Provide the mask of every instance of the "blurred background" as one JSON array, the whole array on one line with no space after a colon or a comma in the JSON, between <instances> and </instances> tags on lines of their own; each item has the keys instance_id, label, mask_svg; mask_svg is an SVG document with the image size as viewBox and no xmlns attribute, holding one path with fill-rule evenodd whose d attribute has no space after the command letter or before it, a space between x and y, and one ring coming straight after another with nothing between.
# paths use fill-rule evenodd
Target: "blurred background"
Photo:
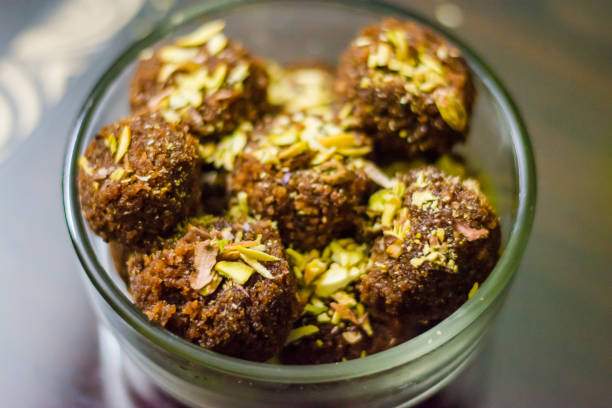
<instances>
[{"instance_id":1,"label":"blurred background","mask_svg":"<svg viewBox=\"0 0 612 408\"><path fill-rule=\"evenodd\" d=\"M457 0L452 2L432 0L397 0L456 32L490 64L510 90L526 118L535 149L539 178L538 210L530 244L505 308L479 356L463 375L423 407L612 407L612 134L612 2L561 0ZM60 178L64 148L76 114L90 89L109 64L125 47L173 10L195 1L159 0L0 0L0 297L0 407L113 407L119 404L112 387L112 371L99 360L94 316L88 303L78 264L67 234L61 205ZM135 406L174 406L160 398L156 403L137 401Z\"/></svg>"}]
</instances>

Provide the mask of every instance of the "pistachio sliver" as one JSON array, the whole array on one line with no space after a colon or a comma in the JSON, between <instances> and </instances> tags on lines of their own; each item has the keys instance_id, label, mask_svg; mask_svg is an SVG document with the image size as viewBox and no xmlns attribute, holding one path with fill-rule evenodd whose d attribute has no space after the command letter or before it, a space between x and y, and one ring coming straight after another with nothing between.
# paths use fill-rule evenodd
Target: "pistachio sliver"
<instances>
[{"instance_id":1,"label":"pistachio sliver","mask_svg":"<svg viewBox=\"0 0 612 408\"><path fill-rule=\"evenodd\" d=\"M91 176L93 174L93 170L85 156L81 156L78 160L79 167L83 170L86 174Z\"/></svg>"},{"instance_id":2,"label":"pistachio sliver","mask_svg":"<svg viewBox=\"0 0 612 408\"><path fill-rule=\"evenodd\" d=\"M280 133L273 133L268 136L267 140L274 145L279 146L286 146L294 144L298 141L298 136L297 132L293 129L288 129L287 131Z\"/></svg>"},{"instance_id":3,"label":"pistachio sliver","mask_svg":"<svg viewBox=\"0 0 612 408\"><path fill-rule=\"evenodd\" d=\"M340 289L342 289L351 281L347 270L338 264L332 263L328 270L325 272L315 284L315 293L320 297L327 297Z\"/></svg>"},{"instance_id":4,"label":"pistachio sliver","mask_svg":"<svg viewBox=\"0 0 612 408\"><path fill-rule=\"evenodd\" d=\"M175 44L180 47L196 47L201 45L207 42L214 36L222 31L225 27L225 22L221 20L215 20L202 26L191 33L178 39Z\"/></svg>"},{"instance_id":5,"label":"pistachio sliver","mask_svg":"<svg viewBox=\"0 0 612 408\"><path fill-rule=\"evenodd\" d=\"M363 337L360 331L346 331L342 333L342 335L343 339L349 344L353 345L361 341Z\"/></svg>"},{"instance_id":6,"label":"pistachio sliver","mask_svg":"<svg viewBox=\"0 0 612 408\"><path fill-rule=\"evenodd\" d=\"M441 92L434 92L433 97L436 106L443 120L455 131L463 131L467 124L467 113L464 107L460 102L454 92Z\"/></svg>"},{"instance_id":7,"label":"pistachio sliver","mask_svg":"<svg viewBox=\"0 0 612 408\"><path fill-rule=\"evenodd\" d=\"M268 269L257 260L251 257L245 255L241 253L240 258L257 272L265 278L269 279L273 279L273 276Z\"/></svg>"},{"instance_id":8,"label":"pistachio sliver","mask_svg":"<svg viewBox=\"0 0 612 408\"><path fill-rule=\"evenodd\" d=\"M227 278L231 279L238 284L242 284L246 283L254 271L252 267L240 262L225 261L221 261L216 264L214 268L218 273Z\"/></svg>"},{"instance_id":9,"label":"pistachio sliver","mask_svg":"<svg viewBox=\"0 0 612 408\"><path fill-rule=\"evenodd\" d=\"M396 54L399 59L403 60L407 58L408 46L406 39L406 33L402 30L397 29L395 30L390 30L386 32L386 36L389 41L393 44L396 50Z\"/></svg>"},{"instance_id":10,"label":"pistachio sliver","mask_svg":"<svg viewBox=\"0 0 612 408\"><path fill-rule=\"evenodd\" d=\"M113 181L117 181L121 180L125 173L125 169L122 167L120 167L116 169L110 174L110 179Z\"/></svg>"},{"instance_id":11,"label":"pistachio sliver","mask_svg":"<svg viewBox=\"0 0 612 408\"><path fill-rule=\"evenodd\" d=\"M209 77L205 85L209 95L217 91L222 85L226 77L227 71L227 65L222 63L217 66L211 77Z\"/></svg>"},{"instance_id":12,"label":"pistachio sliver","mask_svg":"<svg viewBox=\"0 0 612 408\"><path fill-rule=\"evenodd\" d=\"M316 155L311 161L311 164L314 166L322 164L332 157L336 152L336 148L330 148L332 149L327 149L319 151Z\"/></svg>"},{"instance_id":13,"label":"pistachio sliver","mask_svg":"<svg viewBox=\"0 0 612 408\"><path fill-rule=\"evenodd\" d=\"M157 77L157 82L161 83L165 83L168 79L174 72L178 70L181 65L176 63L167 63L162 66L159 71Z\"/></svg>"},{"instance_id":14,"label":"pistachio sliver","mask_svg":"<svg viewBox=\"0 0 612 408\"><path fill-rule=\"evenodd\" d=\"M327 306L323 305L315 305L310 303L304 306L304 313L310 313L314 315L318 315L327 311L328 310Z\"/></svg>"},{"instance_id":15,"label":"pistachio sliver","mask_svg":"<svg viewBox=\"0 0 612 408\"><path fill-rule=\"evenodd\" d=\"M189 61L193 59L198 55L199 51L196 49L185 49L173 46L166 46L160 49L159 54L160 59L165 63L181 64Z\"/></svg>"},{"instance_id":16,"label":"pistachio sliver","mask_svg":"<svg viewBox=\"0 0 612 408\"><path fill-rule=\"evenodd\" d=\"M339 291L330 296L339 304L344 305L348 307L353 307L357 305L357 302L354 296L350 295L347 293L343 291Z\"/></svg>"},{"instance_id":17,"label":"pistachio sliver","mask_svg":"<svg viewBox=\"0 0 612 408\"><path fill-rule=\"evenodd\" d=\"M320 323L327 323L331 322L331 317L326 313L322 313L317 316L317 322Z\"/></svg>"},{"instance_id":18,"label":"pistachio sliver","mask_svg":"<svg viewBox=\"0 0 612 408\"><path fill-rule=\"evenodd\" d=\"M115 158L115 162L119 162L127 152L131 141L131 131L129 126L124 126L121 133L119 137L119 141Z\"/></svg>"},{"instance_id":19,"label":"pistachio sliver","mask_svg":"<svg viewBox=\"0 0 612 408\"><path fill-rule=\"evenodd\" d=\"M468 294L468 299L472 297L477 291L479 287L479 286L478 282L475 282L470 290Z\"/></svg>"},{"instance_id":20,"label":"pistachio sliver","mask_svg":"<svg viewBox=\"0 0 612 408\"><path fill-rule=\"evenodd\" d=\"M304 282L307 286L318 277L325 271L327 267L327 263L318 258L315 258L306 265L304 272Z\"/></svg>"},{"instance_id":21,"label":"pistachio sliver","mask_svg":"<svg viewBox=\"0 0 612 408\"><path fill-rule=\"evenodd\" d=\"M247 63L241 62L233 68L228 76L227 80L228 84L233 84L242 83L249 75L249 64Z\"/></svg>"},{"instance_id":22,"label":"pistachio sliver","mask_svg":"<svg viewBox=\"0 0 612 408\"><path fill-rule=\"evenodd\" d=\"M296 143L289 147L281 151L278 155L278 159L283 159L287 158L294 157L309 150L309 145L305 140L300 142Z\"/></svg>"},{"instance_id":23,"label":"pistachio sliver","mask_svg":"<svg viewBox=\"0 0 612 408\"><path fill-rule=\"evenodd\" d=\"M372 151L371 147L367 146L362 146L360 147L348 147L338 148L337 151L340 154L344 156L362 156L366 155Z\"/></svg>"},{"instance_id":24,"label":"pistachio sliver","mask_svg":"<svg viewBox=\"0 0 612 408\"><path fill-rule=\"evenodd\" d=\"M115 154L117 150L117 140L114 134L109 134L106 139L105 142L111 153L111 156Z\"/></svg>"},{"instance_id":25,"label":"pistachio sliver","mask_svg":"<svg viewBox=\"0 0 612 408\"><path fill-rule=\"evenodd\" d=\"M384 204L383 207L383 211L381 217L381 225L388 226L392 224L393 218L398 210L400 209L401 204L401 200L396 196L390 196Z\"/></svg>"},{"instance_id":26,"label":"pistachio sliver","mask_svg":"<svg viewBox=\"0 0 612 408\"><path fill-rule=\"evenodd\" d=\"M300 339L305 337L310 336L319 332L319 328L314 325L306 325L291 330L286 340L285 344L289 344L294 342Z\"/></svg>"},{"instance_id":27,"label":"pistachio sliver","mask_svg":"<svg viewBox=\"0 0 612 408\"><path fill-rule=\"evenodd\" d=\"M323 146L328 148L333 147L341 148L342 147L353 147L357 145L357 140L354 134L348 133L340 133L321 137L317 140Z\"/></svg>"},{"instance_id":28,"label":"pistachio sliver","mask_svg":"<svg viewBox=\"0 0 612 408\"><path fill-rule=\"evenodd\" d=\"M223 280L223 277L216 273L214 273L213 272L211 281L202 288L198 293L203 296L207 296L215 292L218 287Z\"/></svg>"},{"instance_id":29,"label":"pistachio sliver","mask_svg":"<svg viewBox=\"0 0 612 408\"><path fill-rule=\"evenodd\" d=\"M238 242L234 242L226 244L223 249L222 252L235 251L242 247L251 247L259 245L259 241L242 241Z\"/></svg>"},{"instance_id":30,"label":"pistachio sliver","mask_svg":"<svg viewBox=\"0 0 612 408\"><path fill-rule=\"evenodd\" d=\"M166 121L170 123L175 123L179 121L180 119L180 115L176 112L174 110L168 109L162 109L160 112Z\"/></svg>"},{"instance_id":31,"label":"pistachio sliver","mask_svg":"<svg viewBox=\"0 0 612 408\"><path fill-rule=\"evenodd\" d=\"M419 191L413 192L411 200L411 204L419 208L422 208L424 204L429 202L436 201L437 197L433 195L430 191L426 190L422 191Z\"/></svg>"},{"instance_id":32,"label":"pistachio sliver","mask_svg":"<svg viewBox=\"0 0 612 408\"><path fill-rule=\"evenodd\" d=\"M220 52L225 48L228 42L227 37L222 33L218 33L211 38L206 44L206 48L209 54L213 56L217 55Z\"/></svg>"},{"instance_id":33,"label":"pistachio sliver","mask_svg":"<svg viewBox=\"0 0 612 408\"><path fill-rule=\"evenodd\" d=\"M258 261L262 261L267 262L280 260L280 258L270 255L262 251L252 249L245 247L238 247L237 250L242 254Z\"/></svg>"}]
</instances>

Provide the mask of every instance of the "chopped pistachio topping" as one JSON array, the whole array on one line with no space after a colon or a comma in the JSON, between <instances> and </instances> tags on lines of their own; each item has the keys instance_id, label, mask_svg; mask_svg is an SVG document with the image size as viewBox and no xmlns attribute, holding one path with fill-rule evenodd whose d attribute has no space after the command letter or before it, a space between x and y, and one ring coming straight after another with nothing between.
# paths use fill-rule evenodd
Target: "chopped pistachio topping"
<instances>
[{"instance_id":1,"label":"chopped pistachio topping","mask_svg":"<svg viewBox=\"0 0 612 408\"><path fill-rule=\"evenodd\" d=\"M242 284L246 283L254 271L255 269L241 262L223 261L219 261L214 267L217 272L223 276L232 280L237 283Z\"/></svg>"},{"instance_id":2,"label":"chopped pistachio topping","mask_svg":"<svg viewBox=\"0 0 612 408\"><path fill-rule=\"evenodd\" d=\"M255 258L244 254L242 250L240 254L240 258L248 265L265 278L269 279L273 279L273 276L270 271ZM244 248L242 249L245 251L248 249ZM278 260L278 258L275 259ZM261 253L263 252L258 252Z\"/></svg>"},{"instance_id":3,"label":"chopped pistachio topping","mask_svg":"<svg viewBox=\"0 0 612 408\"><path fill-rule=\"evenodd\" d=\"M241 62L233 68L229 74L227 78L227 83L231 85L237 85L242 83L249 75L249 63Z\"/></svg>"},{"instance_id":4,"label":"chopped pistachio topping","mask_svg":"<svg viewBox=\"0 0 612 408\"><path fill-rule=\"evenodd\" d=\"M392 50L390 46L384 43L379 43L376 47L374 52L369 55L367 63L368 67L372 68L381 67L386 67L390 59L392 54Z\"/></svg>"},{"instance_id":5,"label":"chopped pistachio topping","mask_svg":"<svg viewBox=\"0 0 612 408\"><path fill-rule=\"evenodd\" d=\"M437 244L432 246L427 242L424 246L422 251L423 255L419 257L412 258L410 262L413 267L418 268L422 266L426 261L433 265L441 266L451 273L458 273L458 268L455 262L457 256L455 252L444 245Z\"/></svg>"},{"instance_id":6,"label":"chopped pistachio topping","mask_svg":"<svg viewBox=\"0 0 612 408\"><path fill-rule=\"evenodd\" d=\"M110 179L113 181L119 181L124 175L126 171L125 170L123 167L120 167L116 169L110 174Z\"/></svg>"},{"instance_id":7,"label":"chopped pistachio topping","mask_svg":"<svg viewBox=\"0 0 612 408\"><path fill-rule=\"evenodd\" d=\"M105 144L109 149L112 155L114 156L117 150L117 140L114 134L110 134L106 137L105 142Z\"/></svg>"},{"instance_id":8,"label":"chopped pistachio topping","mask_svg":"<svg viewBox=\"0 0 612 408\"><path fill-rule=\"evenodd\" d=\"M445 59L449 52L447 47L441 46L432 55L428 50L421 46L410 44L408 33L402 27L386 28L379 38L359 37L353 44L358 47L368 47L369 51L367 66L373 70L371 77L362 77L360 84L361 88L371 87L373 80L376 85L383 85L394 80L394 76L398 75L408 80L405 85L405 89L408 94L417 95L421 92L431 93L443 119L451 128L457 131L461 131L465 129L467 122L467 114L464 107L454 93L442 89L449 84L445 68L440 61Z\"/></svg>"},{"instance_id":9,"label":"chopped pistachio topping","mask_svg":"<svg viewBox=\"0 0 612 408\"><path fill-rule=\"evenodd\" d=\"M467 113L464 107L460 102L456 94L452 91L443 91L441 90L434 93L433 98L443 120L455 131L463 131L467 124Z\"/></svg>"},{"instance_id":10,"label":"chopped pistachio topping","mask_svg":"<svg viewBox=\"0 0 612 408\"><path fill-rule=\"evenodd\" d=\"M400 210L403 201L406 188L405 184L393 179L391 188L379 190L372 195L369 200L368 209L372 215L381 217L380 221L380 225L384 227L392 226L393 220L396 215Z\"/></svg>"},{"instance_id":11,"label":"chopped pistachio topping","mask_svg":"<svg viewBox=\"0 0 612 408\"><path fill-rule=\"evenodd\" d=\"M115 162L119 162L124 156L127 152L131 141L131 130L129 126L125 125L123 128L121 133L119 137L119 141L115 157Z\"/></svg>"},{"instance_id":12,"label":"chopped pistachio topping","mask_svg":"<svg viewBox=\"0 0 612 408\"><path fill-rule=\"evenodd\" d=\"M186 49L174 46L166 46L160 49L159 54L160 59L165 63L180 64L193 60L197 56L199 52L197 49Z\"/></svg>"},{"instance_id":13,"label":"chopped pistachio topping","mask_svg":"<svg viewBox=\"0 0 612 408\"><path fill-rule=\"evenodd\" d=\"M223 280L222 276L216 273L214 273L210 282L200 290L199 291L198 293L203 296L208 296L216 291L216 290L219 286Z\"/></svg>"},{"instance_id":14,"label":"chopped pistachio topping","mask_svg":"<svg viewBox=\"0 0 612 408\"><path fill-rule=\"evenodd\" d=\"M218 62L214 68L208 68L202 64L202 59L206 57L199 47L204 46L207 55L212 56L220 54L228 45L228 38L221 32L225 26L223 21L217 20L204 25L192 33L179 39L174 44L160 48L159 57L163 63L157 75L157 81L164 84L171 76L173 80L167 88L150 101L151 106L158 109L168 122L178 122L193 108L198 108L205 102L204 97L215 95L220 89L229 87L242 92L243 80L249 76L249 64L241 62L230 71L226 62Z\"/></svg>"},{"instance_id":15,"label":"chopped pistachio topping","mask_svg":"<svg viewBox=\"0 0 612 408\"><path fill-rule=\"evenodd\" d=\"M289 344L294 342L305 337L310 336L319 332L319 328L314 325L307 325L292 329L289 334L286 340L285 344Z\"/></svg>"},{"instance_id":16,"label":"chopped pistachio topping","mask_svg":"<svg viewBox=\"0 0 612 408\"><path fill-rule=\"evenodd\" d=\"M221 20L215 20L204 25L187 35L180 38L176 41L176 45L180 47L196 47L206 43L210 40L216 35L222 32L225 27L225 22Z\"/></svg>"},{"instance_id":17,"label":"chopped pistachio topping","mask_svg":"<svg viewBox=\"0 0 612 408\"><path fill-rule=\"evenodd\" d=\"M233 169L236 158L243 150L247 142L247 133L252 130L252 126L249 122L244 122L232 133L222 138L218 143L212 142L199 145L198 152L201 158L208 163L212 164L218 168L223 168L229 171Z\"/></svg>"},{"instance_id":18,"label":"chopped pistachio topping","mask_svg":"<svg viewBox=\"0 0 612 408\"><path fill-rule=\"evenodd\" d=\"M342 333L342 335L343 339L349 344L353 345L361 341L363 337L363 335L358 331L346 331Z\"/></svg>"},{"instance_id":19,"label":"chopped pistachio topping","mask_svg":"<svg viewBox=\"0 0 612 408\"><path fill-rule=\"evenodd\" d=\"M468 294L468 299L472 297L477 291L479 287L479 286L478 282L475 282L470 290Z\"/></svg>"},{"instance_id":20,"label":"chopped pistachio topping","mask_svg":"<svg viewBox=\"0 0 612 408\"><path fill-rule=\"evenodd\" d=\"M280 258L270 255L262 251L246 247L238 247L237 250L242 254L250 258L260 261L279 261Z\"/></svg>"},{"instance_id":21,"label":"chopped pistachio topping","mask_svg":"<svg viewBox=\"0 0 612 408\"><path fill-rule=\"evenodd\" d=\"M92 176L94 171L93 169L89 163L89 162L85 156L81 156L78 160L79 167L88 175Z\"/></svg>"},{"instance_id":22,"label":"chopped pistachio topping","mask_svg":"<svg viewBox=\"0 0 612 408\"><path fill-rule=\"evenodd\" d=\"M425 209L429 208L433 210L437 209L438 198L429 191L425 190L423 191L416 191L412 193L412 199L411 204L421 209Z\"/></svg>"},{"instance_id":23,"label":"chopped pistachio topping","mask_svg":"<svg viewBox=\"0 0 612 408\"><path fill-rule=\"evenodd\" d=\"M220 52L227 46L228 40L226 36L222 32L215 35L206 43L206 47L209 54L213 56L216 55Z\"/></svg>"},{"instance_id":24,"label":"chopped pistachio topping","mask_svg":"<svg viewBox=\"0 0 612 408\"><path fill-rule=\"evenodd\" d=\"M248 197L246 192L239 192L234 198L232 204L228 210L228 214L231 218L238 219L246 218L249 214Z\"/></svg>"},{"instance_id":25,"label":"chopped pistachio topping","mask_svg":"<svg viewBox=\"0 0 612 408\"><path fill-rule=\"evenodd\" d=\"M318 277L327 269L328 264L319 258L315 258L309 262L306 266L304 270L304 282L308 285L314 281Z\"/></svg>"},{"instance_id":26,"label":"chopped pistachio topping","mask_svg":"<svg viewBox=\"0 0 612 408\"><path fill-rule=\"evenodd\" d=\"M371 331L368 315L363 304L359 303L355 294L354 283L365 275L369 260L368 249L365 244L359 245L352 238L333 240L323 251L313 250L306 253L301 253L290 248L286 251L289 261L298 280L301 294L299 298L304 305L303 313L315 316L317 323L331 323L335 325L350 324L362 328L366 334L370 335Z\"/></svg>"},{"instance_id":27,"label":"chopped pistachio topping","mask_svg":"<svg viewBox=\"0 0 612 408\"><path fill-rule=\"evenodd\" d=\"M164 83L169 79L172 74L178 70L181 66L181 64L173 63L167 63L163 65L162 65L157 75L157 81L160 83Z\"/></svg>"},{"instance_id":28,"label":"chopped pistachio topping","mask_svg":"<svg viewBox=\"0 0 612 408\"><path fill-rule=\"evenodd\" d=\"M190 277L190 286L204 296L214 293L224 277L238 284L245 284L255 271L266 279L272 279L273 275L263 263L281 260L265 252L266 248L261 242L261 235L254 241L243 241L243 234L240 230L234 235L229 228L220 231L224 239L213 239L196 243L194 247L193 267L194 271ZM187 228L200 229L190 224ZM200 223L208 221L201 217Z\"/></svg>"},{"instance_id":29,"label":"chopped pistachio topping","mask_svg":"<svg viewBox=\"0 0 612 408\"><path fill-rule=\"evenodd\" d=\"M313 153L311 164L316 166L335 158L362 156L370 152L370 147L363 144L362 140L358 134L345 128L340 124L333 123L333 115L329 109L315 114L302 112L289 115L282 115L276 118L268 132L259 136L259 143L253 153L261 162L279 164L280 160L292 158L301 154L309 152Z\"/></svg>"}]
</instances>

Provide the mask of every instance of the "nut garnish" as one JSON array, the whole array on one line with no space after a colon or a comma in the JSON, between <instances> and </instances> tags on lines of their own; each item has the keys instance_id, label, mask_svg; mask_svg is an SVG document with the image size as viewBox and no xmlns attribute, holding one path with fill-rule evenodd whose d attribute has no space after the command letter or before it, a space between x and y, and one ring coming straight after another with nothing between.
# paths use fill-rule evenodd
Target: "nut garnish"
<instances>
[{"instance_id":1,"label":"nut garnish","mask_svg":"<svg viewBox=\"0 0 612 408\"><path fill-rule=\"evenodd\" d=\"M468 294L468 299L472 297L477 291L479 287L479 286L478 282L475 282L470 290Z\"/></svg>"},{"instance_id":2,"label":"nut garnish","mask_svg":"<svg viewBox=\"0 0 612 408\"><path fill-rule=\"evenodd\" d=\"M81 156L78 160L79 167L89 176L93 175L94 171L89 162L85 156Z\"/></svg>"},{"instance_id":3,"label":"nut garnish","mask_svg":"<svg viewBox=\"0 0 612 408\"><path fill-rule=\"evenodd\" d=\"M357 47L368 47L369 53L367 61L367 65L373 72L371 76L365 76L361 79L360 88L367 88L371 86L373 81L375 85L384 86L399 76L406 81L405 88L407 94L417 95L421 92L430 93L444 121L455 131L463 131L467 124L467 114L464 106L456 94L446 88L450 83L446 69L439 60L444 61L450 52L446 46L442 46L432 54L423 47L409 42L410 37L404 28L399 27L384 28L382 35L376 38L360 37L352 43Z\"/></svg>"},{"instance_id":4,"label":"nut garnish","mask_svg":"<svg viewBox=\"0 0 612 408\"><path fill-rule=\"evenodd\" d=\"M115 157L115 162L119 162L124 156L127 152L131 141L131 130L129 126L125 125L123 128L121 133L119 137L119 141Z\"/></svg>"},{"instance_id":5,"label":"nut garnish","mask_svg":"<svg viewBox=\"0 0 612 408\"><path fill-rule=\"evenodd\" d=\"M286 340L285 344L289 344L294 342L304 337L310 336L314 334L319 332L319 328L314 325L305 325L307 326L302 326L291 330Z\"/></svg>"},{"instance_id":6,"label":"nut garnish","mask_svg":"<svg viewBox=\"0 0 612 408\"><path fill-rule=\"evenodd\" d=\"M232 97L235 93L243 90L243 82L249 75L249 64L241 61L230 71L227 62L224 58L223 51L228 47L229 41L222 31L225 26L224 21L216 20L201 27L187 36L182 37L173 44L160 48L158 55L163 63L156 78L158 82L164 84L165 88L148 102L148 106L154 109L158 109L164 118L171 123L175 123L188 116L193 114L193 110L207 104L205 98L210 97L219 99ZM208 61L213 61L214 67L209 66ZM217 59L208 59L215 56Z\"/></svg>"},{"instance_id":7,"label":"nut garnish","mask_svg":"<svg viewBox=\"0 0 612 408\"><path fill-rule=\"evenodd\" d=\"M206 48L210 55L215 56L224 49L228 42L227 38L223 33L218 33L211 38L206 44Z\"/></svg>"},{"instance_id":8,"label":"nut garnish","mask_svg":"<svg viewBox=\"0 0 612 408\"><path fill-rule=\"evenodd\" d=\"M276 118L271 127L266 133L257 136L258 144L252 154L263 163L280 164L280 160L288 160L304 153L312 153L311 165L317 166L336 158L340 159L358 157L368 154L371 150L370 146L366 144L359 134L346 128L341 124L334 124L332 110L321 110L315 114L301 112L289 115L281 115Z\"/></svg>"},{"instance_id":9,"label":"nut garnish","mask_svg":"<svg viewBox=\"0 0 612 408\"><path fill-rule=\"evenodd\" d=\"M468 225L463 223L456 223L456 227L457 231L461 233L465 237L467 241L472 241L488 237L489 232L486 228L482 228L478 229L472 228Z\"/></svg>"},{"instance_id":10,"label":"nut garnish","mask_svg":"<svg viewBox=\"0 0 612 408\"><path fill-rule=\"evenodd\" d=\"M440 90L433 93L433 98L443 120L455 131L463 131L467 125L467 113L464 107L460 102L456 94L451 91L444 91Z\"/></svg>"},{"instance_id":11,"label":"nut garnish","mask_svg":"<svg viewBox=\"0 0 612 408\"><path fill-rule=\"evenodd\" d=\"M266 252L266 246L261 243L261 235L255 240L243 240L243 232L240 230L234 234L228 227L221 231L222 239L211 239L195 243L194 249L193 265L194 271L189 279L190 287L198 292L203 296L207 296L215 292L225 278L237 284L242 285L246 283L255 271L267 279L275 278L264 263L280 261L280 258L271 255ZM204 216L197 219L201 224L215 219L211 216ZM186 230L198 230L202 228L189 224Z\"/></svg>"},{"instance_id":12,"label":"nut garnish","mask_svg":"<svg viewBox=\"0 0 612 408\"><path fill-rule=\"evenodd\" d=\"M315 250L305 253L301 253L290 248L286 250L289 262L297 279L300 290L300 299L304 306L303 313L312 315L318 324L350 325L356 329L360 329L369 336L373 334L368 315L363 304L359 303L355 294L355 282L365 275L369 260L368 249L365 244L360 245L350 238L346 238L333 241L321 251Z\"/></svg>"},{"instance_id":13,"label":"nut garnish","mask_svg":"<svg viewBox=\"0 0 612 408\"><path fill-rule=\"evenodd\" d=\"M209 241L198 242L195 247L194 262L195 274L190 275L190 287L195 290L200 290L209 284L214 278L213 268L215 265L218 252L218 246L209 240Z\"/></svg>"},{"instance_id":14,"label":"nut garnish","mask_svg":"<svg viewBox=\"0 0 612 408\"><path fill-rule=\"evenodd\" d=\"M247 133L252 130L252 126L249 122L244 122L232 133L224 137L218 142L211 142L201 145L200 143L198 151L201 158L208 163L212 164L218 168L223 168L229 171L233 169L236 158L243 150L247 142Z\"/></svg>"},{"instance_id":15,"label":"nut garnish","mask_svg":"<svg viewBox=\"0 0 612 408\"><path fill-rule=\"evenodd\" d=\"M254 268L241 262L225 261L221 261L216 263L214 267L217 272L221 275L234 281L240 284L246 283L254 271Z\"/></svg>"}]
</instances>

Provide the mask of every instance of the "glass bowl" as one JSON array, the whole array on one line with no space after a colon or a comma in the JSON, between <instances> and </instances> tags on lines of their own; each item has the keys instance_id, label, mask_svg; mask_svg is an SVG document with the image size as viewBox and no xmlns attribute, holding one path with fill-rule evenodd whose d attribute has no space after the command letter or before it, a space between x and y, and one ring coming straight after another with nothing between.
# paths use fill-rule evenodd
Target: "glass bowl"
<instances>
[{"instance_id":1,"label":"glass bowl","mask_svg":"<svg viewBox=\"0 0 612 408\"><path fill-rule=\"evenodd\" d=\"M524 123L506 90L488 67L473 51L443 29L408 10L374 1L212 1L183 10L163 22L150 34L130 46L110 67L98 82L84 104L67 147L63 177L63 194L66 220L73 244L87 278L92 300L102 325L117 341L123 359L130 362L145 379L184 404L197 407L263 407L291 405L295 407L331 406L337 407L410 406L432 394L451 380L470 360L501 307L526 245L533 220L536 195L536 178L532 150ZM222 355L200 348L151 323L132 303L109 255L108 246L88 229L80 210L76 183L77 161L89 142L103 125L128 115L128 85L140 53L160 42L169 41L208 20L220 18L226 20L228 35L241 41L254 53L281 62L318 59L335 64L340 53L360 29L389 15L415 20L438 31L461 50L474 74L478 94L468 142L458 150L479 173L484 174L501 219L504 252L490 276L472 298L441 323L413 339L386 351L352 361L314 366L284 366L246 361Z\"/></svg>"}]
</instances>

